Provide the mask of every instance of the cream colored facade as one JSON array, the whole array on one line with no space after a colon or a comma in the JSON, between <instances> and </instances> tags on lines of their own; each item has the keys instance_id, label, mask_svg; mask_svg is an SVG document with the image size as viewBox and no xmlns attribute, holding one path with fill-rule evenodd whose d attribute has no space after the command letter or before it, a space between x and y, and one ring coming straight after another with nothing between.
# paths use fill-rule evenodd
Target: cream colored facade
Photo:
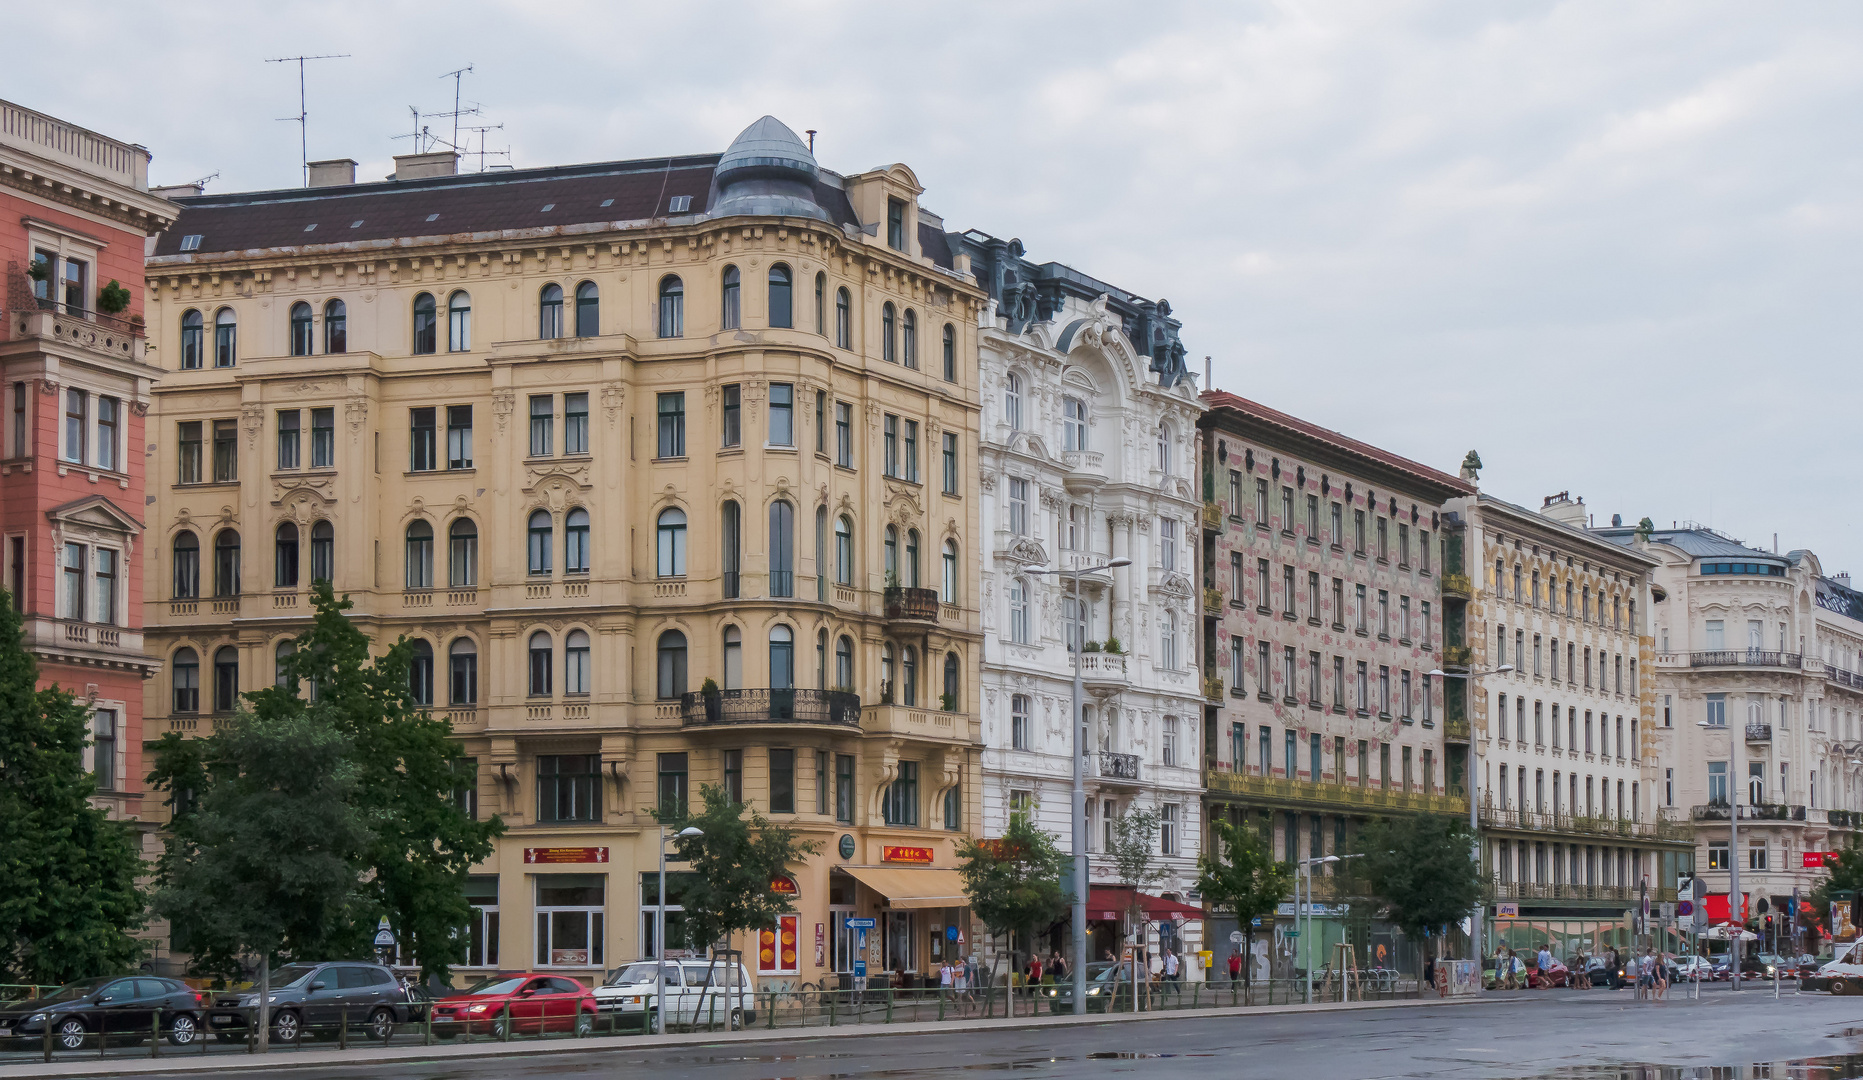
<instances>
[{"instance_id":1,"label":"cream colored facade","mask_svg":"<svg viewBox=\"0 0 1863 1080\"><path fill-rule=\"evenodd\" d=\"M794 872L799 917L773 955L742 941L751 970L786 981L816 980L852 965L840 921L855 912L882 916L867 957L872 966L935 967L943 928L967 920L924 899L947 894L957 844L979 819L975 579L978 289L953 267L912 172L901 165L842 178L821 169L787 127L765 117L719 156L425 179L412 161L404 181L191 200L149 266L149 335L164 376L151 417L147 638L153 655L198 663L199 707L188 711L172 665L149 686L150 732L205 733L227 705L217 678L248 692L272 680L277 650L306 625L309 580L326 571L378 642L407 634L432 651L431 697L478 764L477 810L510 826L473 885L482 913L468 967L554 967L593 977L647 951L658 834L648 808L666 799L698 807L701 784L736 785L745 801L823 848ZM908 542L937 593L887 586ZM199 548L199 595L176 586L177 543ZM219 366L222 311L238 326L231 366ZM238 584L227 581L223 534L240 543ZM332 349L333 300L342 302L346 352ZM777 270L788 272L791 316L783 326ZM200 345L184 340L187 312L201 313ZM369 221L409 222L371 240Z\"/></svg>"}]
</instances>

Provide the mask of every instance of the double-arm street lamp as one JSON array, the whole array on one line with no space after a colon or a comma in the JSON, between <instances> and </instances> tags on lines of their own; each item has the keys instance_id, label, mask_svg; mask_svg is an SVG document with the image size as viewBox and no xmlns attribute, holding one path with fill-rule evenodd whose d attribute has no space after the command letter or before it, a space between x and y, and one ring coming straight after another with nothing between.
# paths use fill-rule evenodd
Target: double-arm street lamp
<instances>
[{"instance_id":1,"label":"double-arm street lamp","mask_svg":"<svg viewBox=\"0 0 1863 1080\"><path fill-rule=\"evenodd\" d=\"M1025 574L1050 574L1071 579L1074 617L1070 635L1070 650L1073 654L1072 712L1074 733L1071 810L1074 871L1071 929L1073 941L1072 978L1072 1007L1075 1015L1084 1015L1086 1011L1086 912L1088 881L1084 766L1088 743L1084 727L1083 702L1082 653L1085 643L1084 608L1080 601L1080 580L1083 576L1130 565L1130 558L1115 558L1106 563L1074 568L1025 568Z\"/></svg>"},{"instance_id":2,"label":"double-arm street lamp","mask_svg":"<svg viewBox=\"0 0 1863 1080\"><path fill-rule=\"evenodd\" d=\"M1473 860L1479 865L1481 857L1478 799L1480 772L1478 766L1479 741L1475 738L1471 722L1469 737L1470 748L1467 789L1470 805L1470 826L1475 839L1472 851ZM1478 994L1482 988L1481 965L1483 961L1483 935L1485 915L1485 903L1478 902L1471 921L1471 944L1474 960L1477 966L1475 984ZM1490 670L1466 672L1447 672L1439 668L1428 672L1430 677L1457 678L1471 680L1492 674L1505 674L1515 670L1514 665L1504 664Z\"/></svg>"}]
</instances>

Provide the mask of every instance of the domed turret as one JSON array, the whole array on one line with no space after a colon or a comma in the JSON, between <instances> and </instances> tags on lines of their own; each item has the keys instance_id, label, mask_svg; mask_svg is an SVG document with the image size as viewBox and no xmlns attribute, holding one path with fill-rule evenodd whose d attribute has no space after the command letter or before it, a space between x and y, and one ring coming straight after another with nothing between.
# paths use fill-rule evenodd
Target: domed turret
<instances>
[{"instance_id":1,"label":"domed turret","mask_svg":"<svg viewBox=\"0 0 1863 1080\"><path fill-rule=\"evenodd\" d=\"M746 128L729 146L714 169L713 183L716 194L707 217L750 216L794 216L829 221L828 213L814 201L813 187L819 168L805 143L782 122L767 114Z\"/></svg>"}]
</instances>

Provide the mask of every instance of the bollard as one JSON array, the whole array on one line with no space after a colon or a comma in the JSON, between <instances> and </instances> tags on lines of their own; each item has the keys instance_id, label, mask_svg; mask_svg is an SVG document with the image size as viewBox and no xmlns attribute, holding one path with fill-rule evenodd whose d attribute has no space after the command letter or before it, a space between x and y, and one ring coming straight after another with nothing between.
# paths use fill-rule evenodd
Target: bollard
<instances>
[{"instance_id":1,"label":"bollard","mask_svg":"<svg viewBox=\"0 0 1863 1080\"><path fill-rule=\"evenodd\" d=\"M835 994L829 997L829 1026L836 1026L837 1022L836 1009L837 1003Z\"/></svg>"},{"instance_id":2,"label":"bollard","mask_svg":"<svg viewBox=\"0 0 1863 1080\"><path fill-rule=\"evenodd\" d=\"M766 1027L772 1031L775 1025L774 1021L775 1019L776 997L775 992L771 992L768 1001Z\"/></svg>"},{"instance_id":3,"label":"bollard","mask_svg":"<svg viewBox=\"0 0 1863 1080\"><path fill-rule=\"evenodd\" d=\"M150 1048L150 1058L159 1058L160 1032L160 1010L156 1009L152 1018L152 1030Z\"/></svg>"},{"instance_id":4,"label":"bollard","mask_svg":"<svg viewBox=\"0 0 1863 1080\"><path fill-rule=\"evenodd\" d=\"M895 989L889 984L887 990L886 1007L884 1023L890 1024L892 1021L895 993Z\"/></svg>"},{"instance_id":5,"label":"bollard","mask_svg":"<svg viewBox=\"0 0 1863 1080\"><path fill-rule=\"evenodd\" d=\"M248 1010L248 1018L246 1044L246 1049L249 1054L256 1053L258 1039L257 1018L257 1007Z\"/></svg>"},{"instance_id":6,"label":"bollard","mask_svg":"<svg viewBox=\"0 0 1863 1080\"><path fill-rule=\"evenodd\" d=\"M944 991L941 989L940 993L937 1019L942 1022L945 1017L945 1000Z\"/></svg>"},{"instance_id":7,"label":"bollard","mask_svg":"<svg viewBox=\"0 0 1863 1080\"><path fill-rule=\"evenodd\" d=\"M43 1031L43 1059L47 1064L53 1061L53 1018L48 1014Z\"/></svg>"},{"instance_id":8,"label":"bollard","mask_svg":"<svg viewBox=\"0 0 1863 1080\"><path fill-rule=\"evenodd\" d=\"M513 1026L510 1015L510 1004L507 1000L502 1009L503 1022L500 1040L508 1043L510 1040Z\"/></svg>"},{"instance_id":9,"label":"bollard","mask_svg":"<svg viewBox=\"0 0 1863 1080\"><path fill-rule=\"evenodd\" d=\"M423 1038L423 1046L432 1046L432 1004L429 1000L424 1013Z\"/></svg>"}]
</instances>

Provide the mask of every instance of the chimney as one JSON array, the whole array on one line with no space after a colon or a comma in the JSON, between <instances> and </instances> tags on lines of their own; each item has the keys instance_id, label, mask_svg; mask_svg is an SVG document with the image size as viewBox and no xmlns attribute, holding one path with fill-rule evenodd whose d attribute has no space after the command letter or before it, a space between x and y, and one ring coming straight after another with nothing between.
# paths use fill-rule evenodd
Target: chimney
<instances>
[{"instance_id":1,"label":"chimney","mask_svg":"<svg viewBox=\"0 0 1863 1080\"><path fill-rule=\"evenodd\" d=\"M308 163L308 187L346 186L355 184L357 163L354 159L330 159Z\"/></svg>"},{"instance_id":2,"label":"chimney","mask_svg":"<svg viewBox=\"0 0 1863 1080\"><path fill-rule=\"evenodd\" d=\"M418 154L398 155L394 157L395 172L391 179L398 181L438 176L449 176L457 174L458 153L449 150Z\"/></svg>"},{"instance_id":3,"label":"chimney","mask_svg":"<svg viewBox=\"0 0 1863 1080\"><path fill-rule=\"evenodd\" d=\"M1568 492L1563 491L1557 494L1545 498L1540 513L1550 519L1575 528L1585 528L1587 524L1587 512L1581 496L1575 500Z\"/></svg>"}]
</instances>

